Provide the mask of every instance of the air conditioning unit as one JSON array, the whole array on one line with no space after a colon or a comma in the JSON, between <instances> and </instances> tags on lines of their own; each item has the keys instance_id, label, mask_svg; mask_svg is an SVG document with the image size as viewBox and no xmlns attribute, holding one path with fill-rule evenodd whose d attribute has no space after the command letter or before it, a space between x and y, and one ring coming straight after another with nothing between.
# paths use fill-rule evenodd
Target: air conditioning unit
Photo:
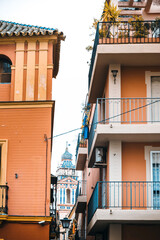
<instances>
[{"instance_id":1,"label":"air conditioning unit","mask_svg":"<svg viewBox=\"0 0 160 240\"><path fill-rule=\"evenodd\" d=\"M98 148L95 148L95 162L97 163L101 163L105 161L104 154L104 148L100 147L96 147Z\"/></svg>"}]
</instances>

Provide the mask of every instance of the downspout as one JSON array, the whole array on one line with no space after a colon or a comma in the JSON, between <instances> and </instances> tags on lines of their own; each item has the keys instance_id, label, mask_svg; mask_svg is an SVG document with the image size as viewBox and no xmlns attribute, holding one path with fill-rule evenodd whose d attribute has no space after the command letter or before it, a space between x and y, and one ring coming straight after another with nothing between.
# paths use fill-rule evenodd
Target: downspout
<instances>
[{"instance_id":1,"label":"downspout","mask_svg":"<svg viewBox=\"0 0 160 240\"><path fill-rule=\"evenodd\" d=\"M44 140L46 143L46 173L45 186L45 218L46 216L46 208L47 194L47 170L48 164L47 166L48 152L48 141L47 134L44 134Z\"/></svg>"}]
</instances>

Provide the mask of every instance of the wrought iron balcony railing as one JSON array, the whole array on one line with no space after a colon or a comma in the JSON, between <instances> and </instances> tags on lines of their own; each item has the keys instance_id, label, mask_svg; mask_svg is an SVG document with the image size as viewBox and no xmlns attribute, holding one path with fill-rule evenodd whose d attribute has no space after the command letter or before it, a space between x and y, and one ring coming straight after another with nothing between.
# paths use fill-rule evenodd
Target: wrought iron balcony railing
<instances>
[{"instance_id":1,"label":"wrought iron balcony railing","mask_svg":"<svg viewBox=\"0 0 160 240\"><path fill-rule=\"evenodd\" d=\"M151 123L151 124L160 122L160 98L98 98L97 101L93 119L92 121L88 142L88 151L90 154L90 151L94 136L97 125L98 124L120 123L121 124L146 124Z\"/></svg>"},{"instance_id":2,"label":"wrought iron balcony railing","mask_svg":"<svg viewBox=\"0 0 160 240\"><path fill-rule=\"evenodd\" d=\"M8 186L6 185L0 185L0 215L3 214L8 214Z\"/></svg>"},{"instance_id":3,"label":"wrought iron balcony railing","mask_svg":"<svg viewBox=\"0 0 160 240\"><path fill-rule=\"evenodd\" d=\"M86 196L86 191L87 181L85 180L79 180L78 183L76 191L76 202L78 197L79 196Z\"/></svg>"},{"instance_id":4,"label":"wrought iron balcony railing","mask_svg":"<svg viewBox=\"0 0 160 240\"><path fill-rule=\"evenodd\" d=\"M133 210L147 210L151 209L156 210L160 210L160 182L158 181L108 181L104 182L97 182L97 183L90 199L88 206L88 223L89 223L97 209L107 209L114 208L124 210L128 210L126 209Z\"/></svg>"},{"instance_id":5,"label":"wrought iron balcony railing","mask_svg":"<svg viewBox=\"0 0 160 240\"><path fill-rule=\"evenodd\" d=\"M79 147L84 148L88 147L87 146L87 142L84 138L83 140L82 133L79 133L78 136L77 145L76 150L75 161L77 162L78 153Z\"/></svg>"},{"instance_id":6,"label":"wrought iron balcony railing","mask_svg":"<svg viewBox=\"0 0 160 240\"><path fill-rule=\"evenodd\" d=\"M107 22L100 22L97 24L97 28L95 38L92 54L90 67L89 72L89 87L94 63L97 47L97 45L102 44L133 44L156 43L160 43L160 20L156 20L154 21L129 21Z\"/></svg>"}]
</instances>

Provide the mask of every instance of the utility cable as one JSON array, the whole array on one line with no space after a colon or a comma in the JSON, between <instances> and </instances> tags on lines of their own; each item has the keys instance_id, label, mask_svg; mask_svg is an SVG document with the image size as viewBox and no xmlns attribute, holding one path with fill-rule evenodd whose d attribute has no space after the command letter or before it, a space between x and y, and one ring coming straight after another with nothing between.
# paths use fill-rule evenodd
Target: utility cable
<instances>
[{"instance_id":1,"label":"utility cable","mask_svg":"<svg viewBox=\"0 0 160 240\"><path fill-rule=\"evenodd\" d=\"M115 115L111 117L109 117L103 120L95 122L95 123L89 125L89 126L99 124L97 123L102 123L114 118L118 117L123 115L137 110L148 106L153 104L157 102L160 102L160 100L157 100L148 104L146 104L142 106L135 108L119 114ZM73 129L69 131L65 132L62 133L49 138L47 139L52 139L58 137L72 132L77 131L81 129L81 127L79 128Z\"/></svg>"}]
</instances>

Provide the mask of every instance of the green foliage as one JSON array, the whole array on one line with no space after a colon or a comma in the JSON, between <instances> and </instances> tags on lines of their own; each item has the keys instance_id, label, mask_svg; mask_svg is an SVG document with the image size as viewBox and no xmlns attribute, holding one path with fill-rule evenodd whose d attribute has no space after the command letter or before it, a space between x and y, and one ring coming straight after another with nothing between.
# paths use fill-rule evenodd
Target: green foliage
<instances>
[{"instance_id":1,"label":"green foliage","mask_svg":"<svg viewBox=\"0 0 160 240\"><path fill-rule=\"evenodd\" d=\"M144 20L142 16L135 16L133 17L128 21L132 27L133 35L133 37L138 38L147 37L149 33L150 24L149 23L145 23L143 22Z\"/></svg>"},{"instance_id":2,"label":"green foliage","mask_svg":"<svg viewBox=\"0 0 160 240\"><path fill-rule=\"evenodd\" d=\"M88 52L94 49L93 48L90 44L89 46L86 47L86 49Z\"/></svg>"},{"instance_id":3,"label":"green foliage","mask_svg":"<svg viewBox=\"0 0 160 240\"><path fill-rule=\"evenodd\" d=\"M107 1L105 1L104 8L101 19L101 21L106 22L104 21L108 21L117 22L119 19L119 15L121 11L119 10L118 10L117 6L114 6L116 5L109 3L108 5Z\"/></svg>"}]
</instances>

